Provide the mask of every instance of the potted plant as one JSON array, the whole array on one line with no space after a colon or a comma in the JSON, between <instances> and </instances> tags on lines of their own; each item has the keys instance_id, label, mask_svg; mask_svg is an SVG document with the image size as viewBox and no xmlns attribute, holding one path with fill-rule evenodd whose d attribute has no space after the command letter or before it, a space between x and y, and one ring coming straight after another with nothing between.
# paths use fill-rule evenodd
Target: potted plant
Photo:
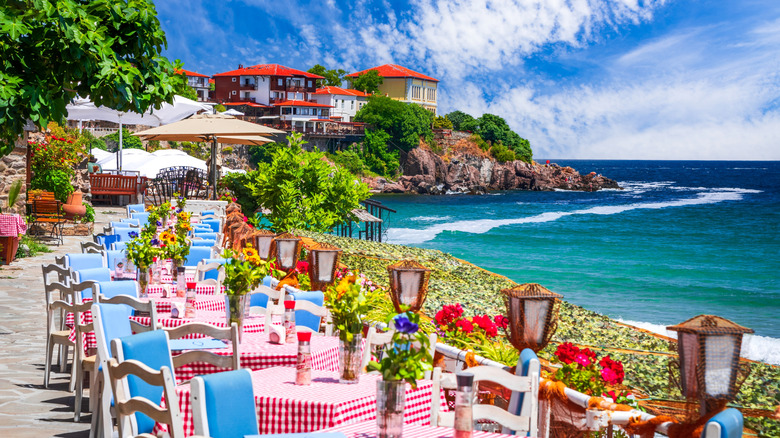
<instances>
[{"instance_id":1,"label":"potted plant","mask_svg":"<svg viewBox=\"0 0 780 438\"><path fill-rule=\"evenodd\" d=\"M408 383L416 389L418 379L424 378L425 372L431 370L433 359L429 352L429 337L419 330L420 316L412 312L405 312L393 316L387 323L395 330L392 337L392 343L385 348L384 356L379 362L371 361L367 367L367 371L379 371L383 379L377 382L377 434L379 438L400 438L402 434L405 397L405 384ZM406 310L407 306L402 306L402 310Z\"/></svg>"},{"instance_id":2,"label":"potted plant","mask_svg":"<svg viewBox=\"0 0 780 438\"><path fill-rule=\"evenodd\" d=\"M26 229L26 225L23 218L19 215L13 213L22 187L22 180L18 179L11 184L9 191L6 209L7 213L0 215L3 216L3 234L9 234L0 237L0 255L6 264L10 264L16 256L19 244L20 235L24 233ZM1 214L3 209L0 209Z\"/></svg>"},{"instance_id":3,"label":"potted plant","mask_svg":"<svg viewBox=\"0 0 780 438\"><path fill-rule=\"evenodd\" d=\"M225 278L224 282L226 298L226 321L229 326L235 322L239 329L239 342L241 338L246 304L246 294L257 287L265 276L275 272L271 267L271 261L265 261L260 258L256 250L249 243L241 253L234 253L229 249L225 250L224 257L229 260L224 264L225 272Z\"/></svg>"}]
</instances>

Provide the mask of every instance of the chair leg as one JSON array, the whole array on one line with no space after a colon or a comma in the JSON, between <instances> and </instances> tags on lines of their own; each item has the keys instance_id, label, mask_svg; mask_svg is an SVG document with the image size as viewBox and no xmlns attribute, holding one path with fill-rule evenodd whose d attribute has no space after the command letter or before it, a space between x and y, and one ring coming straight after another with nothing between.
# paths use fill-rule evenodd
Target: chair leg
<instances>
[{"instance_id":1,"label":"chair leg","mask_svg":"<svg viewBox=\"0 0 780 438\"><path fill-rule=\"evenodd\" d=\"M82 382L83 387L83 368L81 362L81 358L82 354L78 354L75 350L76 347L74 347L73 361L72 363L70 376L69 387L69 391L72 392L74 391L78 382Z\"/></svg>"},{"instance_id":2,"label":"chair leg","mask_svg":"<svg viewBox=\"0 0 780 438\"><path fill-rule=\"evenodd\" d=\"M76 376L75 389L74 418L74 422L79 422L81 410L83 393L83 384L84 378L82 368L81 366L73 367L78 369Z\"/></svg>"},{"instance_id":3,"label":"chair leg","mask_svg":"<svg viewBox=\"0 0 780 438\"><path fill-rule=\"evenodd\" d=\"M65 373L67 368L68 355L69 351L69 346L65 344L60 344L59 355L59 373Z\"/></svg>"},{"instance_id":4,"label":"chair leg","mask_svg":"<svg viewBox=\"0 0 780 438\"><path fill-rule=\"evenodd\" d=\"M48 388L49 384L50 372L52 361L54 346L54 344L50 339L46 355L45 365L44 386L46 388Z\"/></svg>"},{"instance_id":5,"label":"chair leg","mask_svg":"<svg viewBox=\"0 0 780 438\"><path fill-rule=\"evenodd\" d=\"M102 373L98 372L96 363L96 368L90 376L90 409L92 417L91 420L90 433L89 438L95 438L101 424L102 409L101 411L102 398L101 377Z\"/></svg>"},{"instance_id":6,"label":"chair leg","mask_svg":"<svg viewBox=\"0 0 780 438\"><path fill-rule=\"evenodd\" d=\"M110 386L110 382L106 382L105 376L103 376L102 380L100 408L100 420L101 424L100 426L103 438L107 438L112 437L114 428L113 425L111 409L112 393Z\"/></svg>"}]
</instances>

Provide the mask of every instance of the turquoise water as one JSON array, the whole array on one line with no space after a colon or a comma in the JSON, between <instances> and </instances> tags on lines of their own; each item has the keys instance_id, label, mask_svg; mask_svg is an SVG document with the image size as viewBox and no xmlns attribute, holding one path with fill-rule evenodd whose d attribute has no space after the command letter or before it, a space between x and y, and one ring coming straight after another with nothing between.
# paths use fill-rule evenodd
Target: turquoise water
<instances>
[{"instance_id":1,"label":"turquoise water","mask_svg":"<svg viewBox=\"0 0 780 438\"><path fill-rule=\"evenodd\" d=\"M582 173L593 171L617 180L626 189L595 192L501 192L483 196L439 196L381 195L374 198L399 212L391 215L387 237L390 242L442 250L521 283L534 281L564 295L568 301L609 316L652 326L676 324L698 314L716 314L751 328L763 337L780 338L780 283L780 162L699 162L555 160L559 165L570 165ZM775 349L777 340L766 339Z\"/></svg>"}]
</instances>

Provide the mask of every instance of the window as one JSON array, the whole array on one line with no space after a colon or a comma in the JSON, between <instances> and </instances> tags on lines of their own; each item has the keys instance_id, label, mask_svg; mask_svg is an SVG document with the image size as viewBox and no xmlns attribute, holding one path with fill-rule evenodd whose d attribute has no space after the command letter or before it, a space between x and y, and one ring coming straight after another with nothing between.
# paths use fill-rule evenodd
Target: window
<instances>
[{"instance_id":1,"label":"window","mask_svg":"<svg viewBox=\"0 0 780 438\"><path fill-rule=\"evenodd\" d=\"M232 90L231 95L236 95L236 90Z\"/></svg>"},{"instance_id":2,"label":"window","mask_svg":"<svg viewBox=\"0 0 780 438\"><path fill-rule=\"evenodd\" d=\"M423 87L417 86L412 86L412 99L417 100L421 100L421 88Z\"/></svg>"},{"instance_id":3,"label":"window","mask_svg":"<svg viewBox=\"0 0 780 438\"><path fill-rule=\"evenodd\" d=\"M427 100L430 101L436 101L436 89L434 88L428 88L427 91Z\"/></svg>"},{"instance_id":4,"label":"window","mask_svg":"<svg viewBox=\"0 0 780 438\"><path fill-rule=\"evenodd\" d=\"M355 101L353 100L349 101L351 102L350 109L353 110L355 109Z\"/></svg>"},{"instance_id":5,"label":"window","mask_svg":"<svg viewBox=\"0 0 780 438\"><path fill-rule=\"evenodd\" d=\"M245 92L244 95L245 98L249 99L250 97L250 92Z\"/></svg>"},{"instance_id":6,"label":"window","mask_svg":"<svg viewBox=\"0 0 780 438\"><path fill-rule=\"evenodd\" d=\"M292 109L288 107L284 107L283 109L282 107L282 114L285 115L290 115Z\"/></svg>"},{"instance_id":7,"label":"window","mask_svg":"<svg viewBox=\"0 0 780 438\"><path fill-rule=\"evenodd\" d=\"M312 82L310 79L308 82L308 87L311 88L312 86Z\"/></svg>"},{"instance_id":8,"label":"window","mask_svg":"<svg viewBox=\"0 0 780 438\"><path fill-rule=\"evenodd\" d=\"M284 85L283 80L283 78L278 78L278 86L282 86Z\"/></svg>"},{"instance_id":9,"label":"window","mask_svg":"<svg viewBox=\"0 0 780 438\"><path fill-rule=\"evenodd\" d=\"M230 78L232 79L232 82L236 82L237 80L237 78L235 77Z\"/></svg>"}]
</instances>

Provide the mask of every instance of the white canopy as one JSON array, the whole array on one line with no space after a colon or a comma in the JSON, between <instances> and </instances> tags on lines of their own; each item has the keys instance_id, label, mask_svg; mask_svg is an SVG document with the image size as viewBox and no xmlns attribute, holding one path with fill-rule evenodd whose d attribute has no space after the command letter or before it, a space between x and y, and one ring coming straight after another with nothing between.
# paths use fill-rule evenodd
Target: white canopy
<instances>
[{"instance_id":1,"label":"white canopy","mask_svg":"<svg viewBox=\"0 0 780 438\"><path fill-rule=\"evenodd\" d=\"M222 114L234 116L241 116L245 114L241 112L231 108L223 112Z\"/></svg>"},{"instance_id":2,"label":"white canopy","mask_svg":"<svg viewBox=\"0 0 780 438\"><path fill-rule=\"evenodd\" d=\"M98 161L102 159L111 156L109 157L114 157L114 154L101 149L96 148L91 150L92 154Z\"/></svg>"},{"instance_id":3,"label":"white canopy","mask_svg":"<svg viewBox=\"0 0 780 438\"><path fill-rule=\"evenodd\" d=\"M141 176L146 176L150 178L155 178L160 170L168 167L183 166L197 168L203 170L207 170L206 162L191 156L181 150L169 149L161 149L150 154L149 160L145 162L136 169L140 172Z\"/></svg>"},{"instance_id":4,"label":"white canopy","mask_svg":"<svg viewBox=\"0 0 780 438\"><path fill-rule=\"evenodd\" d=\"M122 124L158 126L179 121L193 114L203 111L211 111L209 108L195 101L176 95L173 104L164 103L160 109L151 109L142 114L134 112L122 112L103 106L97 106L88 99L82 98L76 99L73 103L66 106L69 120L100 120L118 123L120 127L120 152L122 148ZM119 169L123 170L122 154L117 165Z\"/></svg>"},{"instance_id":5,"label":"white canopy","mask_svg":"<svg viewBox=\"0 0 780 438\"><path fill-rule=\"evenodd\" d=\"M103 170L117 170L117 155L121 154L120 160L123 165L122 170L130 171L134 171L138 170L138 167L151 160L151 154L141 149L130 148L113 153L109 153L102 158L98 159L97 163L100 165Z\"/></svg>"}]
</instances>

